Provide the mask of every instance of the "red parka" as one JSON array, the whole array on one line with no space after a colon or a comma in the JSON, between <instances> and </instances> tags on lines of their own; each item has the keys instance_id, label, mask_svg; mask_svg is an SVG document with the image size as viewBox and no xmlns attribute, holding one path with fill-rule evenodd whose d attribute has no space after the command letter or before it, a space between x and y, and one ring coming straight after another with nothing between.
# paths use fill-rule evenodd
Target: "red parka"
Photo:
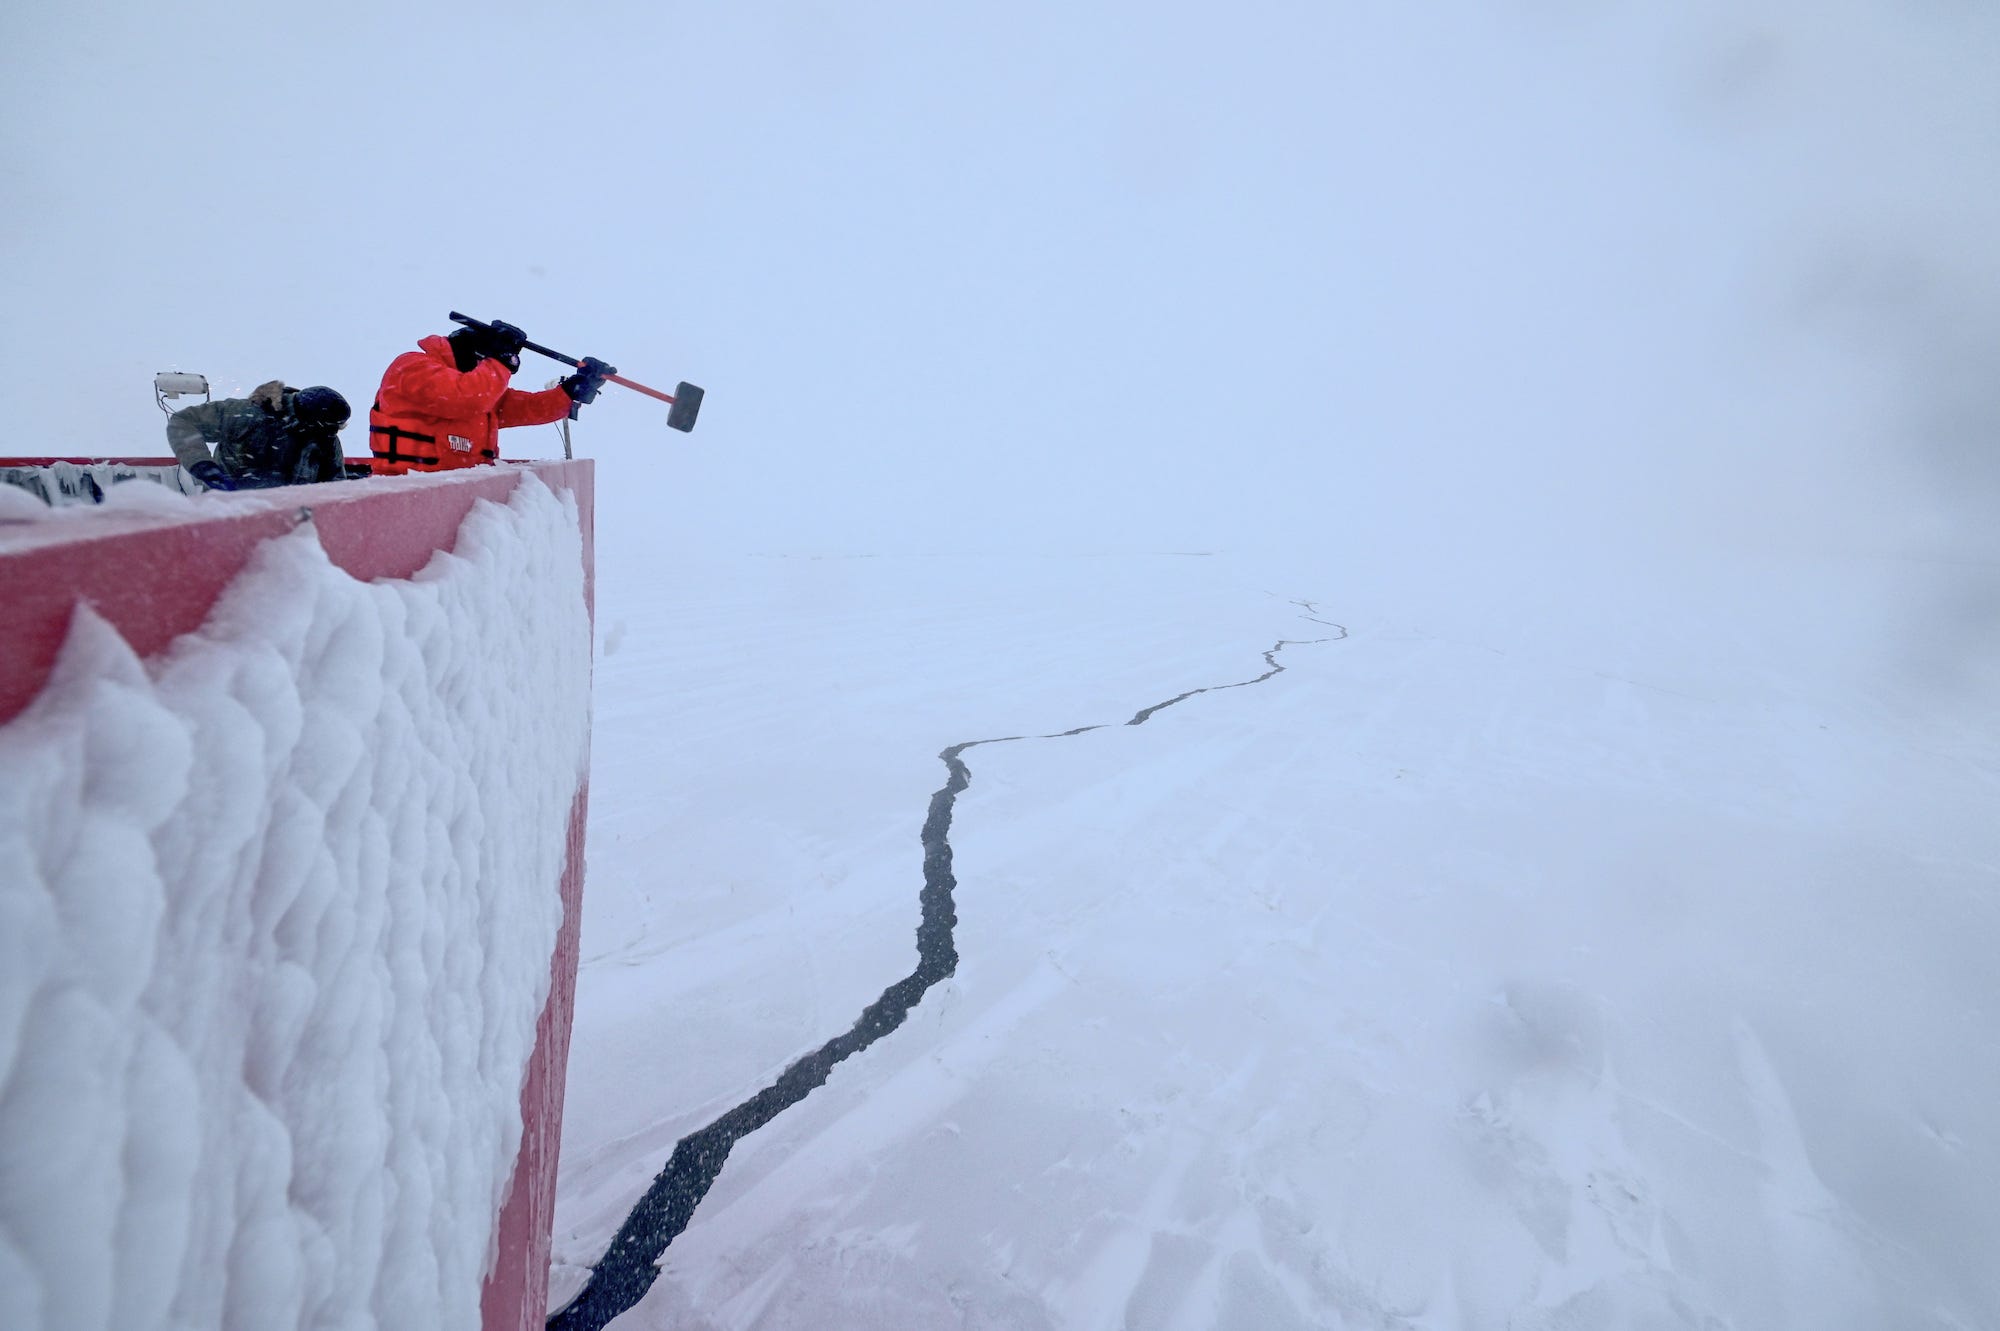
<instances>
[{"instance_id":1,"label":"red parka","mask_svg":"<svg viewBox=\"0 0 2000 1331\"><path fill-rule=\"evenodd\" d=\"M567 416L572 400L559 388L533 392L509 389L510 372L502 362L485 358L469 371L458 371L454 350L446 337L433 335L421 339L418 350L397 357L386 371L369 416L373 474L399 474L410 471L432 472L493 463L499 458L497 434L500 428L551 423Z\"/></svg>"}]
</instances>

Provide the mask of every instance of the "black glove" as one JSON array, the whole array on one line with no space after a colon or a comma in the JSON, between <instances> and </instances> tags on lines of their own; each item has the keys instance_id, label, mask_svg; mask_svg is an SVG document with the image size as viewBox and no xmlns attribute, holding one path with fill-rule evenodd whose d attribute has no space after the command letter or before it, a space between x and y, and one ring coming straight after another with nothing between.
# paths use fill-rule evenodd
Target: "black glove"
<instances>
[{"instance_id":1,"label":"black glove","mask_svg":"<svg viewBox=\"0 0 2000 1331\"><path fill-rule=\"evenodd\" d=\"M526 333L517 326L501 321L493 321L485 331L485 354L506 364L511 372L519 371L520 353L528 339Z\"/></svg>"},{"instance_id":2,"label":"black glove","mask_svg":"<svg viewBox=\"0 0 2000 1331\"><path fill-rule=\"evenodd\" d=\"M198 462L188 468L189 473L207 489L223 491L233 491L238 488L235 480L217 463L212 460Z\"/></svg>"},{"instance_id":3,"label":"black glove","mask_svg":"<svg viewBox=\"0 0 2000 1331\"><path fill-rule=\"evenodd\" d=\"M527 336L522 328L503 321L491 321L486 330L497 353L518 354L527 341Z\"/></svg>"},{"instance_id":4,"label":"black glove","mask_svg":"<svg viewBox=\"0 0 2000 1331\"><path fill-rule=\"evenodd\" d=\"M578 365L577 372L561 380L559 385L577 406L594 401L606 380L617 372L614 367L594 357L586 357Z\"/></svg>"},{"instance_id":5,"label":"black glove","mask_svg":"<svg viewBox=\"0 0 2000 1331\"><path fill-rule=\"evenodd\" d=\"M507 323L497 321L488 325L469 325L451 335L452 342L462 350L459 359L462 372L469 372L480 359L494 359L505 365L511 374L519 371L519 354L525 344L526 336L522 329Z\"/></svg>"}]
</instances>

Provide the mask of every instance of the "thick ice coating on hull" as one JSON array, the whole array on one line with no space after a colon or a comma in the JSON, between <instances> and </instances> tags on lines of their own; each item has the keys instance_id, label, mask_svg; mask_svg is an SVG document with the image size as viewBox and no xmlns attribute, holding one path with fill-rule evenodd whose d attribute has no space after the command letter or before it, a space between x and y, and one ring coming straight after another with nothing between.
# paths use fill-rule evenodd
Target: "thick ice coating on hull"
<instances>
[{"instance_id":1,"label":"thick ice coating on hull","mask_svg":"<svg viewBox=\"0 0 2000 1331\"><path fill-rule=\"evenodd\" d=\"M198 632L143 665L105 622L80 610L50 686L0 738L0 1326L26 1328L476 1327L493 1226L520 1142L519 1094L550 976L569 811L587 758L589 635L575 504L525 475L509 505L477 504L455 543L410 581L358 582L329 563L309 523L265 545Z\"/></svg>"}]
</instances>

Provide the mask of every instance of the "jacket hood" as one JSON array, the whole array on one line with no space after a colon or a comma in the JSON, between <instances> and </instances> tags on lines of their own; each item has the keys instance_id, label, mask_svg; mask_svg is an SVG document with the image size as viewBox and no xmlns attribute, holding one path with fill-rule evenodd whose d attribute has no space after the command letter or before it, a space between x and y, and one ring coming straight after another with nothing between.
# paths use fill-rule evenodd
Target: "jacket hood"
<instances>
[{"instance_id":1,"label":"jacket hood","mask_svg":"<svg viewBox=\"0 0 2000 1331\"><path fill-rule=\"evenodd\" d=\"M248 392L248 399L267 411L275 413L282 412L286 405L287 387L281 380L273 380L260 385Z\"/></svg>"}]
</instances>

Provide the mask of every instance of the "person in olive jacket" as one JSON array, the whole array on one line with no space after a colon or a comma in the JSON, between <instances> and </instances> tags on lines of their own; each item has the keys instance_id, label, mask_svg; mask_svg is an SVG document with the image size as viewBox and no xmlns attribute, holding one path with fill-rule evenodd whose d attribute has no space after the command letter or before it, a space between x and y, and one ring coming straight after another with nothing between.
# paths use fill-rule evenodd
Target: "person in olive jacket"
<instances>
[{"instance_id":1,"label":"person in olive jacket","mask_svg":"<svg viewBox=\"0 0 2000 1331\"><path fill-rule=\"evenodd\" d=\"M182 466L209 489L234 490L343 479L339 432L351 415L348 403L338 391L319 385L296 390L276 380L254 388L247 397L222 399L177 410L167 419L167 441Z\"/></svg>"}]
</instances>

